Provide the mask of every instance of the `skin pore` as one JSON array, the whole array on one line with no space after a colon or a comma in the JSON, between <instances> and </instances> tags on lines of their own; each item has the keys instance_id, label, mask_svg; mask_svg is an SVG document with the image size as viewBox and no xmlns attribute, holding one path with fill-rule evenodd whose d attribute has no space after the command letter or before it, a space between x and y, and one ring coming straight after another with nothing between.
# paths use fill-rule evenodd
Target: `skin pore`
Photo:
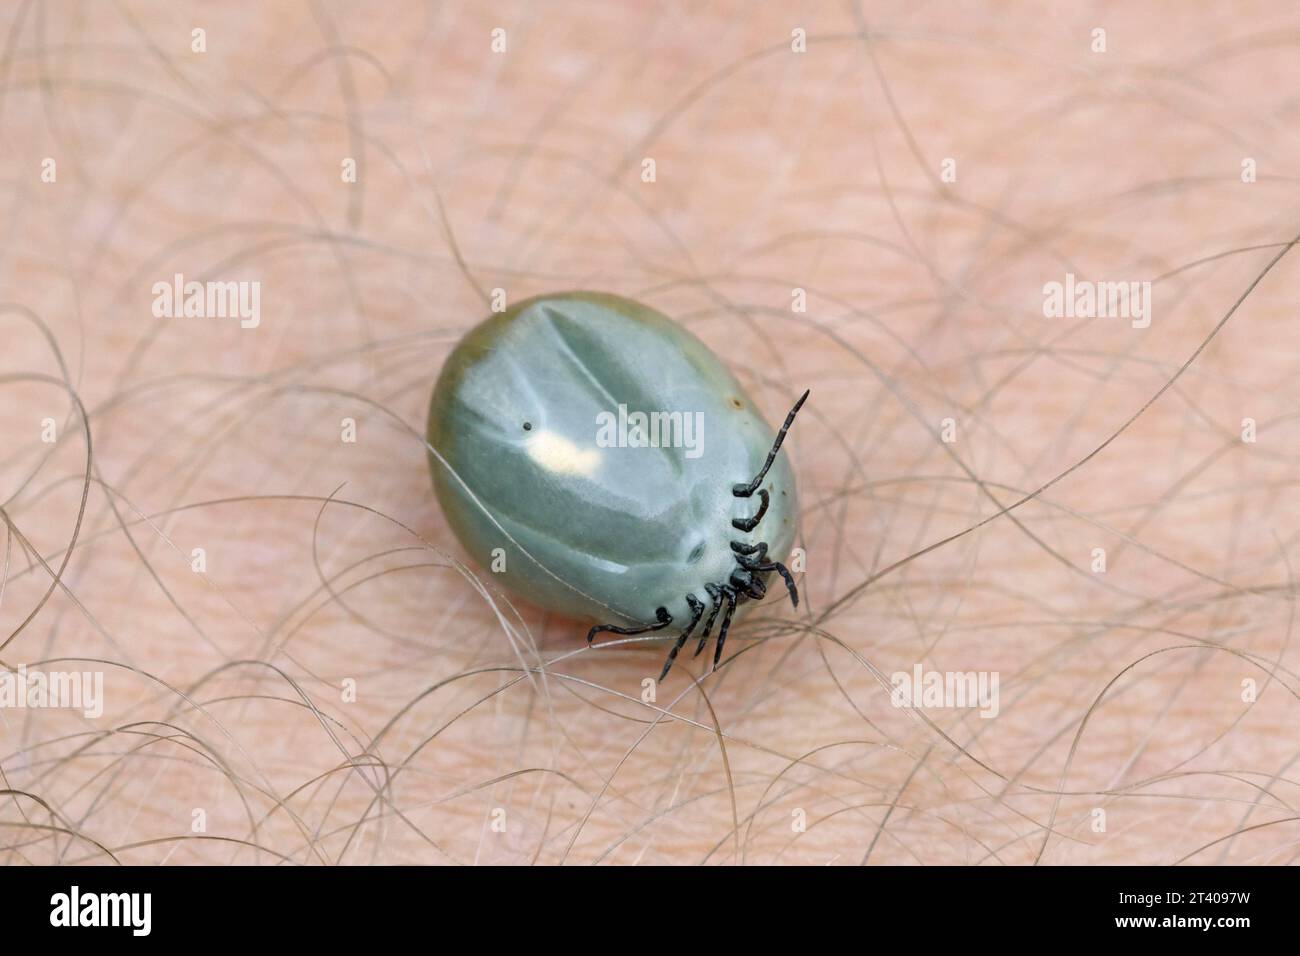
<instances>
[{"instance_id":1,"label":"skin pore","mask_svg":"<svg viewBox=\"0 0 1300 956\"><path fill-rule=\"evenodd\" d=\"M1293 198L1295 14L1276 5L803 4L396 4L382 17L325 3L11 5L0 78L5 200L0 319L0 675L77 675L81 706L0 705L1 841L4 862L994 864L1291 862L1300 833L1295 615L1297 439L1294 295L1300 215ZM562 289L606 289L672 315L723 357L774 427L805 387L814 391L785 445L802 500L798 610L774 578L764 603L733 628L717 672L685 653L657 686L667 644L643 635L584 642L587 626L513 603L455 543L430 489L423 433L428 395L446 354L496 303Z\"/></svg>"}]
</instances>

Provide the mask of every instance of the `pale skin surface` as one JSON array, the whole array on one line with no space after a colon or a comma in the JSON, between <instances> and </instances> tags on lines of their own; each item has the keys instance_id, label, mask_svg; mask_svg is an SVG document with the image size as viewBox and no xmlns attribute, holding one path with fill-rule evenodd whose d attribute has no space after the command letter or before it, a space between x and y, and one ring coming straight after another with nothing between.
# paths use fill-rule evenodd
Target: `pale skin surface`
<instances>
[{"instance_id":1,"label":"pale skin surface","mask_svg":"<svg viewBox=\"0 0 1300 956\"><path fill-rule=\"evenodd\" d=\"M10 4L0 79L5 239L0 267L0 497L6 518L0 664L104 673L103 713L0 708L0 841L5 862L590 863L1288 863L1300 838L1300 652L1292 641L1298 521L1296 251L1270 265L1297 233L1296 14L1280 4L1026 5L848 5L454 4L349 14L349 4ZM806 386L814 391L786 447L801 482L804 602L793 612L779 587L734 632L718 673L686 658L647 701L665 645L583 647L583 626L508 604L484 569L464 567L431 494L421 437L429 388L456 337L485 314L494 288L513 300L556 289L600 288L642 300L684 322L726 359L774 424ZM185 279L260 282L260 320L153 316L154 284ZM1044 283L1152 281L1150 320L1044 317ZM891 705L891 674L923 670L997 674L997 716L968 708ZM72 390L87 410L94 453L90 471Z\"/></svg>"}]
</instances>

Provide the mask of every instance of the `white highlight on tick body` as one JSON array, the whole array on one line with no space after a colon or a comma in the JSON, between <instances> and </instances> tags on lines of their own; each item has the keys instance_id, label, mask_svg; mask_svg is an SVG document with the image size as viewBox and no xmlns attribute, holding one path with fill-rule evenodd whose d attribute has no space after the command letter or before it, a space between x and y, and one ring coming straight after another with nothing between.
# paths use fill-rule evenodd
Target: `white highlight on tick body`
<instances>
[{"instance_id":1,"label":"white highlight on tick body","mask_svg":"<svg viewBox=\"0 0 1300 956\"><path fill-rule=\"evenodd\" d=\"M590 476L598 469L601 459L600 451L590 448L583 448L566 437L554 431L540 431L525 441L526 450L531 459L544 469L558 474L577 476Z\"/></svg>"}]
</instances>

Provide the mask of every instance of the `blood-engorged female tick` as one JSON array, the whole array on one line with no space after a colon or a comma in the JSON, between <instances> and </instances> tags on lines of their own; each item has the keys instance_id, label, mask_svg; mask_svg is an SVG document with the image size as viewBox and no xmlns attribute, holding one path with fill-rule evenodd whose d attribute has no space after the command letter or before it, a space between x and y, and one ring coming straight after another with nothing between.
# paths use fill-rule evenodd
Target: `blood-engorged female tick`
<instances>
[{"instance_id":1,"label":"blood-engorged female tick","mask_svg":"<svg viewBox=\"0 0 1300 956\"><path fill-rule=\"evenodd\" d=\"M571 292L530 299L491 317L469 332L449 356L432 394L428 427L431 471L443 512L459 540L482 565L498 572L509 590L546 609L602 623L588 630L588 643L601 631L624 635L658 632L685 621L659 675L661 681L702 620L697 657L721 614L712 664L719 663L731 623L748 602L764 598L771 573L780 574L795 607L799 603L795 579L782 562L793 546L798 508L793 471L779 449L808 392L798 399L774 438L736 378L701 341L658 311L607 293Z\"/></svg>"}]
</instances>

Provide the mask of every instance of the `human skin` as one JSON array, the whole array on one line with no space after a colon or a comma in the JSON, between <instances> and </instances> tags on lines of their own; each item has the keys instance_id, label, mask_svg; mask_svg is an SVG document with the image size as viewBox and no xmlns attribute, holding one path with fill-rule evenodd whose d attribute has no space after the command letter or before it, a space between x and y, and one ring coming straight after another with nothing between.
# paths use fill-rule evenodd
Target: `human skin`
<instances>
[{"instance_id":1,"label":"human skin","mask_svg":"<svg viewBox=\"0 0 1300 956\"><path fill-rule=\"evenodd\" d=\"M394 4L379 18L345 5L128 3L11 6L0 68L5 243L0 261L0 501L5 519L0 667L103 674L102 712L0 706L0 838L6 863L951 864L1290 863L1300 831L1294 614L1297 519L1296 333L1295 58L1300 16L1279 4L563 4ZM717 671L686 654L657 686L666 645L639 637L584 645L585 626L515 602L455 542L432 495L423 438L429 390L456 339L488 314L496 288L511 302L563 288L613 291L672 315L724 358L774 427L805 387L813 391L784 449L800 483L803 599L794 611L779 586L735 628ZM257 321L154 313L176 273L194 281L259 283ZM1046 317L1045 285L1151 282L1144 314ZM893 676L983 674L999 691L983 708L898 699Z\"/></svg>"}]
</instances>

